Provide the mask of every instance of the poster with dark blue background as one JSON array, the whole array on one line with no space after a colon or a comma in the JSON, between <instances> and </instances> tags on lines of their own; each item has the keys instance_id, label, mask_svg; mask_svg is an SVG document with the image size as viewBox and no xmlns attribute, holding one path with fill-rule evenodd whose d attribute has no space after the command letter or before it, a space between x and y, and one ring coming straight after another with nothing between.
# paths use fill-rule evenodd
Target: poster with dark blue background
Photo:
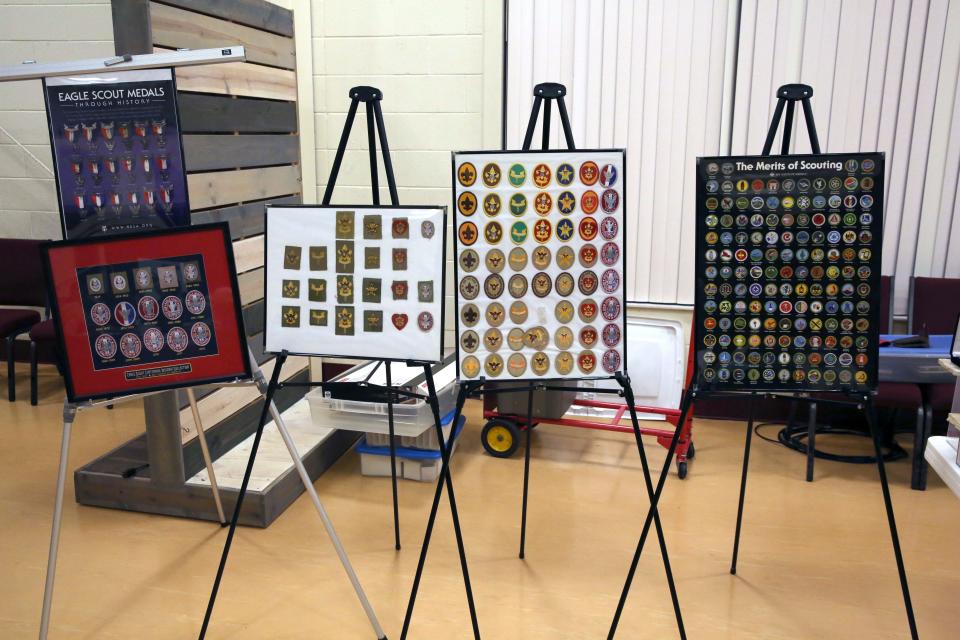
<instances>
[{"instance_id":1,"label":"poster with dark blue background","mask_svg":"<svg viewBox=\"0 0 960 640\"><path fill-rule=\"evenodd\" d=\"M171 68L51 78L45 80L45 94L64 237L70 239L109 235L190 225L190 215L177 109L174 77Z\"/></svg>"}]
</instances>

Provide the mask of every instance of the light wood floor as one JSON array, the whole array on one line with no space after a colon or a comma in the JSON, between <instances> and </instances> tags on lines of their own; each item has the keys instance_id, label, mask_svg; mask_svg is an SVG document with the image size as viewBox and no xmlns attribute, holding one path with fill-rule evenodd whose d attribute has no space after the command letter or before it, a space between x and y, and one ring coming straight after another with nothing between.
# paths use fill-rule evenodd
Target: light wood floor
<instances>
[{"instance_id":1,"label":"light wood floor","mask_svg":"<svg viewBox=\"0 0 960 640\"><path fill-rule=\"evenodd\" d=\"M739 576L728 574L742 449L743 424L700 420L695 425L697 458L686 481L670 475L661 507L689 638L905 638L907 628L875 467L818 462L816 483L803 482L803 456L755 439ZM625 435L546 426L535 431L527 560L517 560L522 456L502 461L483 454L479 441L478 406L470 406L468 426L453 468L481 628L485 638L565 639L605 637L647 504L633 440ZM194 638L198 631L226 532L208 523L77 506L69 484L65 510L51 638L113 639ZM209 638L373 638L310 502L303 496L268 529L238 531ZM21 401L0 403L0 639L37 637L59 443L61 398L50 375L40 407L28 406L26 385L20 384ZM434 485L401 481L402 552L393 551L389 480L360 477L358 456L350 453L316 483L389 637L398 638ZM957 638L956 592L960 573L960 504L934 475L925 494L908 490L909 464L904 460L890 466L894 500L922 638ZM445 502L430 554L411 633L412 638L469 638L470 628L449 515ZM650 539L617 637L628 639L677 637L655 538ZM142 410L134 404L82 414L75 425L71 470L142 430ZM664 450L647 438L647 449L659 470Z\"/></svg>"}]
</instances>

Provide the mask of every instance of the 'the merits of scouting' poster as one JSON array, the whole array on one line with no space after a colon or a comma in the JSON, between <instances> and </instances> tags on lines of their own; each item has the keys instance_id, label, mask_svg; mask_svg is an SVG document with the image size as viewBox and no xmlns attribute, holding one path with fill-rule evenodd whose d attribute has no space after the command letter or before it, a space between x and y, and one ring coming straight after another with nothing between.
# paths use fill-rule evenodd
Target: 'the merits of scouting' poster
<instances>
[{"instance_id":1,"label":"'the merits of scouting' poster","mask_svg":"<svg viewBox=\"0 0 960 640\"><path fill-rule=\"evenodd\" d=\"M122 71L72 77L57 77L44 80L45 96L64 237L70 239L169 228L189 225L190 216L173 72L170 68L138 71Z\"/></svg>"},{"instance_id":2,"label":"'the merits of scouting' poster","mask_svg":"<svg viewBox=\"0 0 960 640\"><path fill-rule=\"evenodd\" d=\"M877 387L884 178L884 155L875 153L769 157L715 157L698 159L695 343L698 386L709 389L734 389L867 391Z\"/></svg>"}]
</instances>

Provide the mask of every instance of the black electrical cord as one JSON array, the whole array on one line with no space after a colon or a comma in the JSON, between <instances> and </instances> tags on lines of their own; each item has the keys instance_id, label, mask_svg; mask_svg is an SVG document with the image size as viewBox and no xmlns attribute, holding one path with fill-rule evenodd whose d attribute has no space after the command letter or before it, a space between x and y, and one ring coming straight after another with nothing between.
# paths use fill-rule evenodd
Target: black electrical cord
<instances>
[{"instance_id":1,"label":"black electrical cord","mask_svg":"<svg viewBox=\"0 0 960 640\"><path fill-rule=\"evenodd\" d=\"M804 423L797 423L793 427L783 426L775 439L761 433L760 428L776 426L780 423L760 423L755 426L754 433L761 439L776 444L780 444L803 454L807 454L807 445L805 441L808 434L808 426ZM856 464L876 464L876 456L858 455L834 454L814 449L814 457L821 459ZM841 435L871 437L869 433L859 430L828 425L818 425L816 429L818 435ZM890 462L902 459L908 456L907 452L894 441L883 456L885 462Z\"/></svg>"}]
</instances>

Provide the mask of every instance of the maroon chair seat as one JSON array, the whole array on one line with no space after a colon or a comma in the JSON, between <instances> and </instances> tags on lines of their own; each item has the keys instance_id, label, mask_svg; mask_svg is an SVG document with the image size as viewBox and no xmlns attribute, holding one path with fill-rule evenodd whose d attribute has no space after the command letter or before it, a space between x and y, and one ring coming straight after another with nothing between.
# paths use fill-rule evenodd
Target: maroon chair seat
<instances>
[{"instance_id":1,"label":"maroon chair seat","mask_svg":"<svg viewBox=\"0 0 960 640\"><path fill-rule=\"evenodd\" d=\"M919 386L913 383L889 382L880 382L878 386L876 401L877 406L881 407L899 409L916 409L922 406L923 402L922 395Z\"/></svg>"},{"instance_id":2,"label":"maroon chair seat","mask_svg":"<svg viewBox=\"0 0 960 640\"><path fill-rule=\"evenodd\" d=\"M38 403L38 363L42 360L49 363L58 363L57 354L57 341L56 330L53 319L48 319L34 325L29 332L30 342L30 401L35 407Z\"/></svg>"},{"instance_id":3,"label":"maroon chair seat","mask_svg":"<svg viewBox=\"0 0 960 640\"><path fill-rule=\"evenodd\" d=\"M935 411L948 413L951 411L955 388L954 384L947 383L929 385L929 401L931 408Z\"/></svg>"},{"instance_id":4,"label":"maroon chair seat","mask_svg":"<svg viewBox=\"0 0 960 640\"><path fill-rule=\"evenodd\" d=\"M4 259L4 269L0 270L0 305L11 307L28 307L43 308L46 304L46 291L41 256L39 247L42 241L18 239L0 239L0 254ZM28 309L9 309L0 309L0 338L5 339L6 344L8 372L8 396L10 401L15 401L15 341L17 336L27 332L33 324L40 321L40 314L36 311Z\"/></svg>"},{"instance_id":5,"label":"maroon chair seat","mask_svg":"<svg viewBox=\"0 0 960 640\"><path fill-rule=\"evenodd\" d=\"M0 336L6 337L13 333L19 334L23 333L33 325L40 321L40 315L38 311L27 309L0 309Z\"/></svg>"}]
</instances>

